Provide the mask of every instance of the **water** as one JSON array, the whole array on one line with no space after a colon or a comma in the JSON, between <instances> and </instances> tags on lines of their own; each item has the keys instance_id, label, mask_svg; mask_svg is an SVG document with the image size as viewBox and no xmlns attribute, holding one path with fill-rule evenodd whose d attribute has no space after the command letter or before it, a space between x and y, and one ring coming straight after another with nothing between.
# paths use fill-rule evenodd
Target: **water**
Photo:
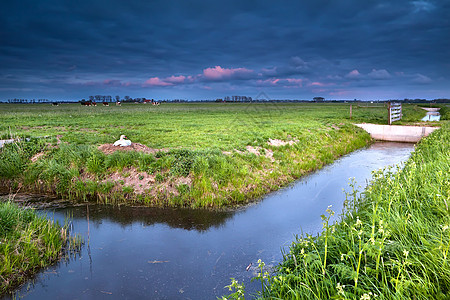
<instances>
[{"instance_id":1,"label":"water","mask_svg":"<svg viewBox=\"0 0 450 300\"><path fill-rule=\"evenodd\" d=\"M423 120L421 121L440 121L440 117L441 117L439 113L433 112L427 112L427 115L421 119Z\"/></svg>"},{"instance_id":2,"label":"water","mask_svg":"<svg viewBox=\"0 0 450 300\"><path fill-rule=\"evenodd\" d=\"M350 192L349 179L354 176L359 185L365 186L371 175L371 171L407 160L414 146L410 144L385 142L375 144L368 148L356 151L285 188L269 195L255 204L235 212L216 212L182 209L122 208L94 205L57 209L46 209L54 219L63 220L67 214L73 215L73 230L83 235L86 242L80 256L47 269L39 274L34 282L22 287L15 296L34 299L213 299L229 292L223 286L230 284L230 276L244 282L250 294L258 289L258 283L249 281L256 273L256 260L261 259L269 265L275 265L282 260L281 248L288 246L297 234L302 232L316 234L321 230L321 216L330 204L337 213L342 212L342 205L345 198L344 189ZM89 224L86 218L89 210ZM245 271L251 262L252 267Z\"/></svg>"},{"instance_id":3,"label":"water","mask_svg":"<svg viewBox=\"0 0 450 300\"><path fill-rule=\"evenodd\" d=\"M441 118L439 111L438 113L439 109L437 108L422 108L426 110L427 110L426 116L421 119L423 121L440 121L440 116Z\"/></svg>"},{"instance_id":4,"label":"water","mask_svg":"<svg viewBox=\"0 0 450 300\"><path fill-rule=\"evenodd\" d=\"M2 140L0 138L0 148L2 148L5 144L14 142L15 141L14 139L10 139Z\"/></svg>"}]
</instances>

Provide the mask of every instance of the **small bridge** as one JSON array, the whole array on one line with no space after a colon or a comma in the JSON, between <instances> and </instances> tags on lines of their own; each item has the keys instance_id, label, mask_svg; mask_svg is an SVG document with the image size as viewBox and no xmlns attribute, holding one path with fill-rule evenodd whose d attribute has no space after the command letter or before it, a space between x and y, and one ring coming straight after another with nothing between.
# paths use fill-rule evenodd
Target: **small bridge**
<instances>
[{"instance_id":1,"label":"small bridge","mask_svg":"<svg viewBox=\"0 0 450 300\"><path fill-rule=\"evenodd\" d=\"M405 142L410 142L414 143L418 142L421 138L429 135L435 130L439 129L440 127L413 126L386 125L369 124L364 123L362 124L354 124L363 129L369 133L373 139L378 140L386 141Z\"/></svg>"}]
</instances>

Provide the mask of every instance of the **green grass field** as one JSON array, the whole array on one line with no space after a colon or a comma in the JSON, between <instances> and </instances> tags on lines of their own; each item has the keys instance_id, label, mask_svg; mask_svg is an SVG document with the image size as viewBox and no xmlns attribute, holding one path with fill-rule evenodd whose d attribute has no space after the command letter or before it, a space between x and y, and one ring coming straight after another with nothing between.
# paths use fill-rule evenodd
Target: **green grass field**
<instances>
[{"instance_id":1,"label":"green grass field","mask_svg":"<svg viewBox=\"0 0 450 300\"><path fill-rule=\"evenodd\" d=\"M0 105L0 137L9 138L11 134L23 136L55 136L62 133L62 140L72 143L93 144L111 143L118 138L120 134L125 134L134 142L139 142L153 148L178 147L193 149L217 148L227 150L245 146L259 138L286 138L287 134L301 134L304 129L314 130L329 124L338 123L362 122L387 124L386 107L369 108L353 106L352 114L353 120L349 119L349 104L304 103L184 103L182 104L164 104L158 107L141 104L125 104L120 107L83 107L78 104L63 104L57 107L42 104L24 105L4 104ZM404 105L404 119L398 123L417 122L426 112L414 105Z\"/></svg>"},{"instance_id":2,"label":"green grass field","mask_svg":"<svg viewBox=\"0 0 450 300\"><path fill-rule=\"evenodd\" d=\"M4 138L31 137L31 141L7 145L1 150L0 177L11 191L19 189L45 193L51 193L77 200L93 199L105 203L129 202L162 206L219 207L245 203L270 191L275 190L308 172L331 162L338 157L366 145L369 141L369 135L351 124L359 122L387 123L386 107L369 108L353 106L352 121L349 117L349 104L304 103L184 103L180 104L164 104L158 107L142 104L126 104L119 107L84 107L78 104L63 104L57 107L46 105L0 105L0 136ZM121 134L125 134L132 142L142 144L150 148L150 153L117 151L112 154L105 154L96 148L100 145L113 143ZM415 105L405 105L403 123L414 123L426 113ZM290 145L269 145L270 139Z\"/></svg>"}]
</instances>

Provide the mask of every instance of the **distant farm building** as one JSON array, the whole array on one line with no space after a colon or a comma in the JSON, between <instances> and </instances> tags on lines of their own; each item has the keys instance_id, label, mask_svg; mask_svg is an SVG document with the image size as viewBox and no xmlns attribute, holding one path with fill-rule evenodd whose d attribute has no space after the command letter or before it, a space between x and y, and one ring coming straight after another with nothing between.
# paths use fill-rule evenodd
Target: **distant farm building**
<instances>
[{"instance_id":1,"label":"distant farm building","mask_svg":"<svg viewBox=\"0 0 450 300\"><path fill-rule=\"evenodd\" d=\"M323 102L325 99L326 98L320 97L314 97L313 100L315 102Z\"/></svg>"},{"instance_id":2,"label":"distant farm building","mask_svg":"<svg viewBox=\"0 0 450 300\"><path fill-rule=\"evenodd\" d=\"M242 96L231 96L231 98L228 96L227 95L224 99L224 102L250 102L252 101L252 97Z\"/></svg>"}]
</instances>

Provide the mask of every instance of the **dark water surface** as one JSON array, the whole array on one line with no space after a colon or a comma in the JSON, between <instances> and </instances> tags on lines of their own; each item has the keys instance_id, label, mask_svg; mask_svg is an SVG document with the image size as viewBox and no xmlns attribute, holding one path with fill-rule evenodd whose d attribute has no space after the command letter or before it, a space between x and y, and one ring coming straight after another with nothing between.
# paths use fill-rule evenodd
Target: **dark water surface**
<instances>
[{"instance_id":1,"label":"dark water surface","mask_svg":"<svg viewBox=\"0 0 450 300\"><path fill-rule=\"evenodd\" d=\"M330 204L337 215L341 212L345 196L343 189L350 193L349 178L354 177L359 185L364 187L371 176L372 171L386 166L400 163L408 158L414 145L387 142L375 144L368 148L356 151L283 189L268 195L256 204L234 212L216 212L182 209L118 208L95 205L72 207L61 209L47 209L49 216L62 221L68 213L73 216L73 231L82 235L86 242L79 256L66 262L62 262L40 273L34 282L22 287L14 296L31 299L213 299L229 292L223 287L230 283L230 276L243 281L250 292L258 290L258 283L249 281L256 273L257 260L261 259L268 265L275 265L282 260L281 248L289 245L297 233L317 234L322 229L320 217ZM245 271L250 262L253 267ZM86 218L89 208L89 224Z\"/></svg>"}]
</instances>

